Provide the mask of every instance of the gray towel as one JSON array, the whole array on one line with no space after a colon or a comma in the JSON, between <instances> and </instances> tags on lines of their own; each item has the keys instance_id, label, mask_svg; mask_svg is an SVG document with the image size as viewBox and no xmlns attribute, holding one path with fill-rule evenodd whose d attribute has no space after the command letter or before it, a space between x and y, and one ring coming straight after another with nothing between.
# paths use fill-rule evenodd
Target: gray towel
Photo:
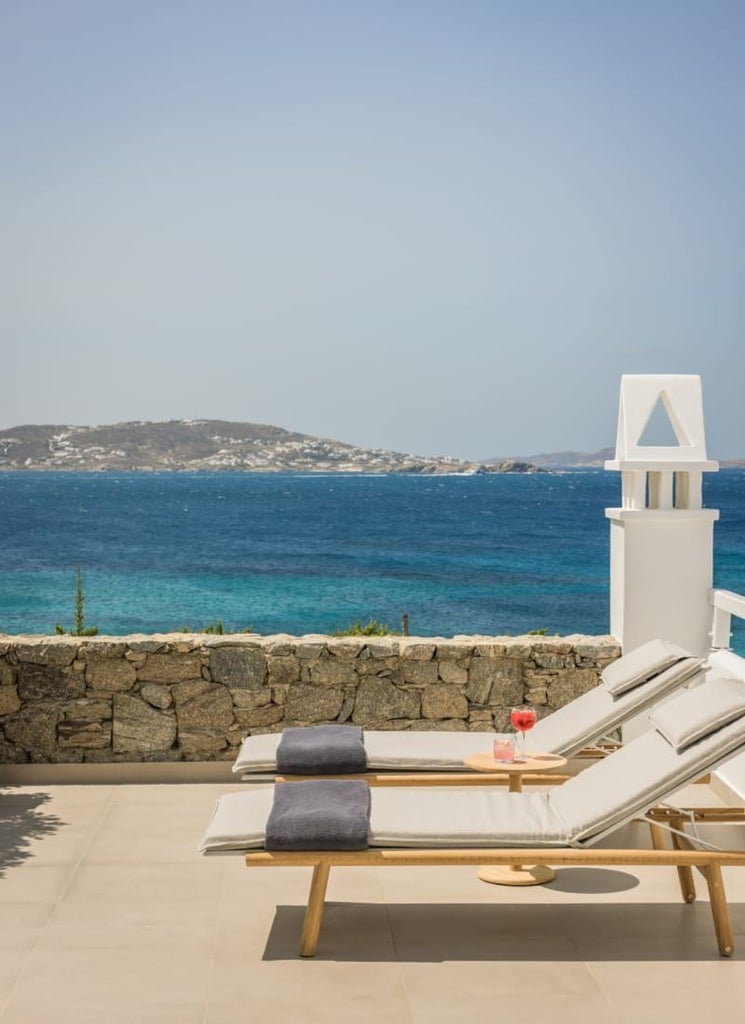
<instances>
[{"instance_id":1,"label":"gray towel","mask_svg":"<svg viewBox=\"0 0 745 1024\"><path fill-rule=\"evenodd\" d=\"M277 749L276 759L277 771L281 774L352 774L366 772L367 760L361 728L356 726L336 725L320 725L307 727L293 727L285 729Z\"/></svg>"},{"instance_id":2,"label":"gray towel","mask_svg":"<svg viewBox=\"0 0 745 1024\"><path fill-rule=\"evenodd\" d=\"M295 783L275 784L273 805L266 825L265 849L279 851L334 850L362 850L368 847L370 804L369 786L365 780L309 780Z\"/></svg>"}]
</instances>

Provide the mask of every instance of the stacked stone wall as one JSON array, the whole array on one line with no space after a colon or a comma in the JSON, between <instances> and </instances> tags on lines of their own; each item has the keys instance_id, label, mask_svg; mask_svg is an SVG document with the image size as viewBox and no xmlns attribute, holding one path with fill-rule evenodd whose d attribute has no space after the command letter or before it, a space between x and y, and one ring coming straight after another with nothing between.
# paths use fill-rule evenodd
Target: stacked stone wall
<instances>
[{"instance_id":1,"label":"stacked stone wall","mask_svg":"<svg viewBox=\"0 0 745 1024\"><path fill-rule=\"evenodd\" d=\"M0 763L45 763L233 760L241 740L250 734L282 731L285 726L332 722L358 724L369 729L482 731L508 729L510 707L520 703L534 704L541 718L597 684L601 670L621 654L618 642L610 637L575 637L337 638L322 636L222 637L178 634L158 636L104 637L0 637Z\"/></svg>"}]
</instances>

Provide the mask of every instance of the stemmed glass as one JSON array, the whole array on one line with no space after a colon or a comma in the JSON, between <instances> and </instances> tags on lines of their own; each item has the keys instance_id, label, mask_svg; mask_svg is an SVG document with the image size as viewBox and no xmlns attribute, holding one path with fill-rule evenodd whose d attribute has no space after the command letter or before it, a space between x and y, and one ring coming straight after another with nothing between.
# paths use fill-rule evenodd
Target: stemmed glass
<instances>
[{"instance_id":1,"label":"stemmed glass","mask_svg":"<svg viewBox=\"0 0 745 1024\"><path fill-rule=\"evenodd\" d=\"M516 743L516 758L517 756L518 746L523 757L527 756L525 749L525 734L535 726L537 719L536 711L533 707L525 706L520 706L512 708L510 716L511 723L518 733L522 734L522 744Z\"/></svg>"}]
</instances>

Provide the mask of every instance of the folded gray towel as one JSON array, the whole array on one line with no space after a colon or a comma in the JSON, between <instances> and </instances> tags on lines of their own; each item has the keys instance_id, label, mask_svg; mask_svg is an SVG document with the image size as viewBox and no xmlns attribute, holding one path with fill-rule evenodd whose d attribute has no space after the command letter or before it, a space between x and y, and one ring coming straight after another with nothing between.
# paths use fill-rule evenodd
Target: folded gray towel
<instances>
[{"instance_id":1,"label":"folded gray towel","mask_svg":"<svg viewBox=\"0 0 745 1024\"><path fill-rule=\"evenodd\" d=\"M370 793L368 783L363 780L308 780L295 783L279 783L274 788L274 802L266 824L265 849L279 851L334 850L360 850L368 848Z\"/></svg>"},{"instance_id":2,"label":"folded gray towel","mask_svg":"<svg viewBox=\"0 0 745 1024\"><path fill-rule=\"evenodd\" d=\"M361 728L357 726L337 725L320 725L307 727L293 727L285 729L277 749L276 762L278 774L350 774L366 772L367 760Z\"/></svg>"}]
</instances>

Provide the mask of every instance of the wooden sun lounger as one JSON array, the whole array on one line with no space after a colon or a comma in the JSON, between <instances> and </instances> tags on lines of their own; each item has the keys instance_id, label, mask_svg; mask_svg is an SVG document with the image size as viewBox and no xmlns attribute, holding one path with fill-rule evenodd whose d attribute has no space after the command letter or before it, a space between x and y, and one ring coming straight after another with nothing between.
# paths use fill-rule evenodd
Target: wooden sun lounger
<instances>
[{"instance_id":1,"label":"wooden sun lounger","mask_svg":"<svg viewBox=\"0 0 745 1024\"><path fill-rule=\"evenodd\" d=\"M454 772L437 773L399 773L393 772L365 773L350 775L282 775L272 776L272 781L279 783L288 783L306 781L310 779L333 779L362 780L374 787L411 787L415 786L436 787L468 787L508 785L510 776L496 772L492 773ZM556 773L526 775L522 780L522 784L549 786L565 782L572 776Z\"/></svg>"},{"instance_id":2,"label":"wooden sun lounger","mask_svg":"<svg viewBox=\"0 0 745 1024\"><path fill-rule=\"evenodd\" d=\"M300 955L307 958L315 955L321 926L328 878L332 867L457 866L521 865L526 863L556 867L608 865L677 867L683 901L691 904L696 897L692 868L699 868L706 881L719 952L724 958L733 955L734 943L721 867L745 866L745 852L696 850L688 839L672 833L673 849L667 848L665 823L682 832L685 821L691 815L699 822L745 822L745 808L701 808L686 812L665 808L657 808L647 814L651 820L653 849L642 850L632 849L515 848L421 849L402 848L372 849L356 852L319 851L278 853L263 850L246 853L245 858L247 867L313 867L313 872L300 943Z\"/></svg>"}]
</instances>

